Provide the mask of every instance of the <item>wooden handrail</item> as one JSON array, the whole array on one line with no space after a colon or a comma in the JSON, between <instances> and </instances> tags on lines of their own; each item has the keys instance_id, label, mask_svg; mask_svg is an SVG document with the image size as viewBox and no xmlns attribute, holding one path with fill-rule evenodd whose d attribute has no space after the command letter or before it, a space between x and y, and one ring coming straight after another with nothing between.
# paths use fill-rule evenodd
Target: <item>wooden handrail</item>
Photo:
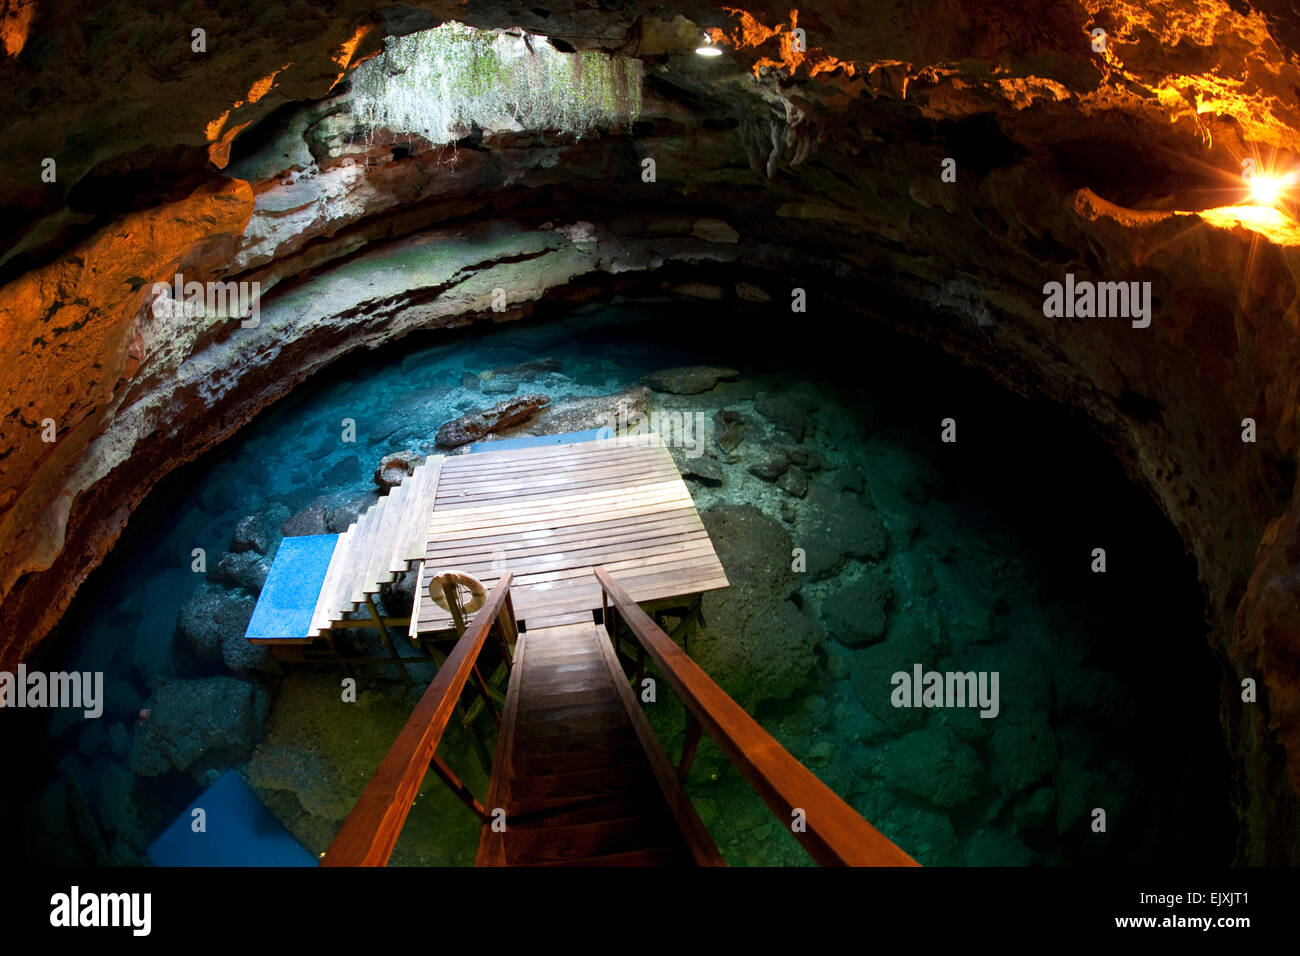
<instances>
[{"instance_id":1,"label":"wooden handrail","mask_svg":"<svg viewBox=\"0 0 1300 956\"><path fill-rule=\"evenodd\" d=\"M498 620L513 613L507 601L512 574L503 573L428 687L322 860L321 866L384 866L388 861L413 802L467 681L474 674L479 654ZM507 634L514 633L514 620L500 622Z\"/></svg>"},{"instance_id":2,"label":"wooden handrail","mask_svg":"<svg viewBox=\"0 0 1300 956\"><path fill-rule=\"evenodd\" d=\"M681 698L691 716L713 738L764 802L788 827L795 819L795 810L803 810L804 829L793 833L811 856L822 865L915 866L919 864L863 818L797 760L706 674L632 599L603 567L593 571L620 617Z\"/></svg>"}]
</instances>

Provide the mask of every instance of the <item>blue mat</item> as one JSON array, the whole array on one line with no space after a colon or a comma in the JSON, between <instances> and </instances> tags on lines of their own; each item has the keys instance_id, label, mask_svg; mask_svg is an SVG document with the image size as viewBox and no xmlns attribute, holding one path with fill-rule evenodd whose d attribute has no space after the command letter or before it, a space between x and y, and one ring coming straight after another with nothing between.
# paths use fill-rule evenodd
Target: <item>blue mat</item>
<instances>
[{"instance_id":1,"label":"blue mat","mask_svg":"<svg viewBox=\"0 0 1300 956\"><path fill-rule=\"evenodd\" d=\"M309 636L312 614L339 535L327 534L283 538L246 630L245 637L250 640L267 641L296 639L303 640Z\"/></svg>"},{"instance_id":2,"label":"blue mat","mask_svg":"<svg viewBox=\"0 0 1300 956\"><path fill-rule=\"evenodd\" d=\"M237 772L228 769L217 782L190 805L148 849L148 855L156 866L225 867L309 867L319 865L317 858L301 845L265 806ZM203 809L205 816L205 832L193 832L194 809Z\"/></svg>"},{"instance_id":3,"label":"blue mat","mask_svg":"<svg viewBox=\"0 0 1300 956\"><path fill-rule=\"evenodd\" d=\"M607 428L540 436L529 436L474 443L470 447L470 453L485 451L492 451L577 443L612 437L612 429Z\"/></svg>"}]
</instances>

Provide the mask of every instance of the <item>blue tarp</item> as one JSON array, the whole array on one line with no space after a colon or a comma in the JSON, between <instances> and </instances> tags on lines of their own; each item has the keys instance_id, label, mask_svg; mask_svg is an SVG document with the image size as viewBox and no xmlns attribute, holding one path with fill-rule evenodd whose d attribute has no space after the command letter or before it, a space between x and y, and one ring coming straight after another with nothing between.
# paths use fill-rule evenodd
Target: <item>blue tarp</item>
<instances>
[{"instance_id":1,"label":"blue tarp","mask_svg":"<svg viewBox=\"0 0 1300 956\"><path fill-rule=\"evenodd\" d=\"M304 639L308 637L313 612L339 535L328 534L288 537L283 538L276 554L244 636L249 640Z\"/></svg>"},{"instance_id":2,"label":"blue tarp","mask_svg":"<svg viewBox=\"0 0 1300 956\"><path fill-rule=\"evenodd\" d=\"M293 837L234 770L227 770L216 783L196 799L149 848L148 855L157 866L231 867L315 867L320 862ZM194 832L196 808L203 810L204 832Z\"/></svg>"}]
</instances>

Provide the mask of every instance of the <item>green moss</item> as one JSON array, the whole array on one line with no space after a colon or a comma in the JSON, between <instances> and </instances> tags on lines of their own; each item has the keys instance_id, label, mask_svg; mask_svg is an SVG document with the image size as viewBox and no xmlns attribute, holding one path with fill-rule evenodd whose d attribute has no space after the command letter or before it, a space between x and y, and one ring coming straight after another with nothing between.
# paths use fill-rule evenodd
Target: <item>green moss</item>
<instances>
[{"instance_id":1,"label":"green moss","mask_svg":"<svg viewBox=\"0 0 1300 956\"><path fill-rule=\"evenodd\" d=\"M452 21L434 29L391 39L383 54L359 67L354 78L353 112L370 133L379 128L419 135L436 144L449 143L478 127L560 131L579 137L598 130L632 122L639 114L641 103L641 61L608 56L596 50L563 55L543 39L480 31Z\"/></svg>"}]
</instances>

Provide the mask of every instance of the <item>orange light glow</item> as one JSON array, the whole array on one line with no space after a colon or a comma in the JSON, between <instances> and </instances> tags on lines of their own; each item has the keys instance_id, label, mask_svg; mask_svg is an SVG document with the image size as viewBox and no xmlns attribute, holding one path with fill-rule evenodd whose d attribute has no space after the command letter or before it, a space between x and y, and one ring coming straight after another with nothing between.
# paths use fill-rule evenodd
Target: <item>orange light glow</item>
<instances>
[{"instance_id":1,"label":"orange light glow","mask_svg":"<svg viewBox=\"0 0 1300 956\"><path fill-rule=\"evenodd\" d=\"M4 5L3 12L0 16L0 37L7 55L16 57L25 46L36 11L36 0L12 0Z\"/></svg>"},{"instance_id":2,"label":"orange light glow","mask_svg":"<svg viewBox=\"0 0 1300 956\"><path fill-rule=\"evenodd\" d=\"M286 63L286 64L262 78L253 83L247 95L247 102L251 104L259 101L272 87L276 76L288 68L292 63Z\"/></svg>"},{"instance_id":3,"label":"orange light glow","mask_svg":"<svg viewBox=\"0 0 1300 956\"><path fill-rule=\"evenodd\" d=\"M756 77L760 76L764 67L786 70L792 77L805 62L810 76L842 69L851 76L856 74L856 64L826 54L820 49L800 49L795 31L798 27L798 9L789 10L789 25L779 23L773 27L766 26L745 10L731 7L722 7L725 12L739 21L731 37L713 27L706 32L714 45L730 45L738 49L762 46L775 38L778 45L779 59L765 56L755 61L751 68Z\"/></svg>"},{"instance_id":4,"label":"orange light glow","mask_svg":"<svg viewBox=\"0 0 1300 956\"><path fill-rule=\"evenodd\" d=\"M1279 246L1300 246L1300 224L1276 208L1266 205L1240 205L1213 208L1199 211L1196 215L1211 226L1226 229L1241 227L1257 234Z\"/></svg>"},{"instance_id":5,"label":"orange light glow","mask_svg":"<svg viewBox=\"0 0 1300 956\"><path fill-rule=\"evenodd\" d=\"M333 60L341 69L333 85L334 87L346 76L347 72L354 64L353 59L357 48L364 37L370 33L373 28L373 24L364 24L357 27L352 37L343 43Z\"/></svg>"}]
</instances>

